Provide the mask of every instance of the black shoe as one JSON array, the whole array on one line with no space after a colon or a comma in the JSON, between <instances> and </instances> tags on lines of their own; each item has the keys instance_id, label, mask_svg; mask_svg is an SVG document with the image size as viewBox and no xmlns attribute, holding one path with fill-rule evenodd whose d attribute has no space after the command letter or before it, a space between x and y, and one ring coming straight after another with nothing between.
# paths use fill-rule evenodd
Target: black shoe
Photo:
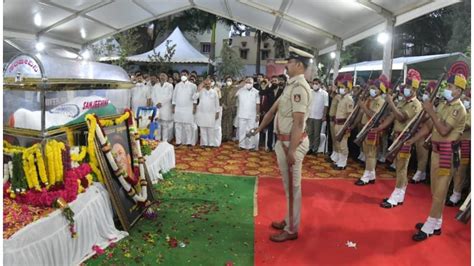
<instances>
[{"instance_id":1,"label":"black shoe","mask_svg":"<svg viewBox=\"0 0 474 266\"><path fill-rule=\"evenodd\" d=\"M433 231L433 235L441 235L441 229L436 229ZM421 230L421 228L422 228L424 224L422 223L417 223L415 226L416 229Z\"/></svg>"},{"instance_id":2,"label":"black shoe","mask_svg":"<svg viewBox=\"0 0 474 266\"><path fill-rule=\"evenodd\" d=\"M388 202L388 199L383 199L382 203L380 203L380 207L385 208L392 208L396 207L400 205L403 205L403 202L400 202L395 205L392 204Z\"/></svg>"},{"instance_id":3,"label":"black shoe","mask_svg":"<svg viewBox=\"0 0 474 266\"><path fill-rule=\"evenodd\" d=\"M396 170L397 169L393 168L389 165L385 167L387 168L386 169L391 172L395 172Z\"/></svg>"},{"instance_id":4,"label":"black shoe","mask_svg":"<svg viewBox=\"0 0 474 266\"><path fill-rule=\"evenodd\" d=\"M334 170L345 170L346 168L346 166L342 167L340 167L335 164L333 164L332 167Z\"/></svg>"},{"instance_id":5,"label":"black shoe","mask_svg":"<svg viewBox=\"0 0 474 266\"><path fill-rule=\"evenodd\" d=\"M360 179L358 179L354 184L358 186L364 186L370 184L375 184L375 179L373 180L368 181L367 183Z\"/></svg>"},{"instance_id":6,"label":"black shoe","mask_svg":"<svg viewBox=\"0 0 474 266\"><path fill-rule=\"evenodd\" d=\"M412 236L412 238L413 240L418 242L421 241L425 240L430 236L432 235L429 235L420 230L417 233Z\"/></svg>"},{"instance_id":7,"label":"black shoe","mask_svg":"<svg viewBox=\"0 0 474 266\"><path fill-rule=\"evenodd\" d=\"M330 157L326 157L325 160L326 162L333 163L334 162Z\"/></svg>"},{"instance_id":8,"label":"black shoe","mask_svg":"<svg viewBox=\"0 0 474 266\"><path fill-rule=\"evenodd\" d=\"M421 180L417 180L409 179L409 181L407 181L411 184L414 184L425 183L426 179Z\"/></svg>"},{"instance_id":9,"label":"black shoe","mask_svg":"<svg viewBox=\"0 0 474 266\"><path fill-rule=\"evenodd\" d=\"M455 207L459 205L460 205L461 201L459 201L456 203L455 203L450 200L449 200L445 202L445 205L449 207Z\"/></svg>"}]
</instances>

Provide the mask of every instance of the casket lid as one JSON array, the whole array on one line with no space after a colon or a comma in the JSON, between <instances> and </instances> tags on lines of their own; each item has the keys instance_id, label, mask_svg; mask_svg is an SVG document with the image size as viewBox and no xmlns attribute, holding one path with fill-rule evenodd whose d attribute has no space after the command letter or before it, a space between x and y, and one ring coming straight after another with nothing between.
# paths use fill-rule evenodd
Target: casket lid
<instances>
[{"instance_id":1,"label":"casket lid","mask_svg":"<svg viewBox=\"0 0 474 266\"><path fill-rule=\"evenodd\" d=\"M4 79L15 78L19 75L23 79L41 79L45 78L49 81L54 80L69 80L92 81L130 82L128 74L119 66L95 62L83 60L68 59L43 55L34 56L27 54L19 54L11 59L4 70Z\"/></svg>"}]
</instances>

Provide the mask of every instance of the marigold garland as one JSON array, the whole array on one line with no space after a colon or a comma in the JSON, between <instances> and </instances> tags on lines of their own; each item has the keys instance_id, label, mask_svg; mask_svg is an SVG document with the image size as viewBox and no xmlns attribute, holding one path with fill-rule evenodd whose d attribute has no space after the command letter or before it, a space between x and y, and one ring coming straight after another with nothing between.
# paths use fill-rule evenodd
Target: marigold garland
<instances>
[{"instance_id":1,"label":"marigold garland","mask_svg":"<svg viewBox=\"0 0 474 266\"><path fill-rule=\"evenodd\" d=\"M86 121L88 121L89 130L88 139L88 148L87 146L89 156L90 164L92 170L100 183L104 183L103 177L101 172L98 167L98 162L96 156L94 147L95 133L97 122L94 115L90 114L89 114L87 115L86 116Z\"/></svg>"},{"instance_id":2,"label":"marigold garland","mask_svg":"<svg viewBox=\"0 0 474 266\"><path fill-rule=\"evenodd\" d=\"M78 154L71 154L71 160L75 162L79 162L83 160L84 160L85 157L87 153L87 147L83 146L81 146L79 147L80 151Z\"/></svg>"}]
</instances>

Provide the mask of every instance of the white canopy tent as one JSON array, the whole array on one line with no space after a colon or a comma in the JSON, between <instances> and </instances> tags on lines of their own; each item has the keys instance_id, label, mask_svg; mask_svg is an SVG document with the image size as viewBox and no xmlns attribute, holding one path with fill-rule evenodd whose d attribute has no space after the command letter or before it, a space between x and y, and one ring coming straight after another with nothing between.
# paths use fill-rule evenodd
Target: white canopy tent
<instances>
[{"instance_id":1,"label":"white canopy tent","mask_svg":"<svg viewBox=\"0 0 474 266\"><path fill-rule=\"evenodd\" d=\"M334 70L338 71L340 52L342 47L383 31L393 33L393 27L438 9L459 2L459 0L297 0L132 0L85 0L81 1L59 0L4 0L4 38L28 38L79 48L87 44L141 24L191 8L195 8L237 21L272 34L299 45L312 49L316 55L336 51ZM392 42L388 41L384 47L384 69L390 72L392 48Z\"/></svg>"},{"instance_id":2,"label":"white canopy tent","mask_svg":"<svg viewBox=\"0 0 474 266\"><path fill-rule=\"evenodd\" d=\"M458 53L453 53L422 56L402 57L394 58L392 61L392 70L403 71L403 80L405 80L408 68L415 68L420 72L423 79L437 79L439 75L445 67L449 68L450 64L456 61L463 61L470 65L470 58L461 53L457 52ZM341 68L338 72L343 73L351 72L355 77L359 76L358 74L362 72L379 71L383 70L383 60L376 60L374 61L366 61L348 65Z\"/></svg>"},{"instance_id":3,"label":"white canopy tent","mask_svg":"<svg viewBox=\"0 0 474 266\"><path fill-rule=\"evenodd\" d=\"M173 63L208 63L209 61L208 57L202 54L192 46L184 36L178 26L166 40L152 50L144 53L132 56L127 57L127 61L138 62L151 62L150 57L160 54L160 56L165 56L167 48L166 46L169 40L169 46L176 45L173 55L170 62ZM115 60L119 57L102 57L99 61L106 61Z\"/></svg>"}]
</instances>

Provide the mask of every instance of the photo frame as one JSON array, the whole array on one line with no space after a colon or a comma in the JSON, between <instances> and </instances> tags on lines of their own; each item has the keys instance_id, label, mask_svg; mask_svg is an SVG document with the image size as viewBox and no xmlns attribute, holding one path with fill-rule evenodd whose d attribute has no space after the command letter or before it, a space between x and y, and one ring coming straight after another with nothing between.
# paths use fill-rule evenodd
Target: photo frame
<instances>
[{"instance_id":1,"label":"photo frame","mask_svg":"<svg viewBox=\"0 0 474 266\"><path fill-rule=\"evenodd\" d=\"M132 119L127 119L121 123L114 123L111 125L101 127L97 124L95 144L97 160L101 171L104 177L104 181L110 195L113 207L124 230L129 231L145 212L147 208L154 200L152 184L142 158L137 158L141 156L141 151L133 151L138 147L140 150L139 140L137 140L138 134L132 133L136 129L133 124ZM146 201L137 201L136 199L145 194ZM138 172L136 167L138 161L142 167ZM133 179L138 174L140 174L134 185ZM134 146L133 141L138 142L138 146ZM128 182L129 186L124 186L124 181ZM145 188L146 193L142 192Z\"/></svg>"}]
</instances>

